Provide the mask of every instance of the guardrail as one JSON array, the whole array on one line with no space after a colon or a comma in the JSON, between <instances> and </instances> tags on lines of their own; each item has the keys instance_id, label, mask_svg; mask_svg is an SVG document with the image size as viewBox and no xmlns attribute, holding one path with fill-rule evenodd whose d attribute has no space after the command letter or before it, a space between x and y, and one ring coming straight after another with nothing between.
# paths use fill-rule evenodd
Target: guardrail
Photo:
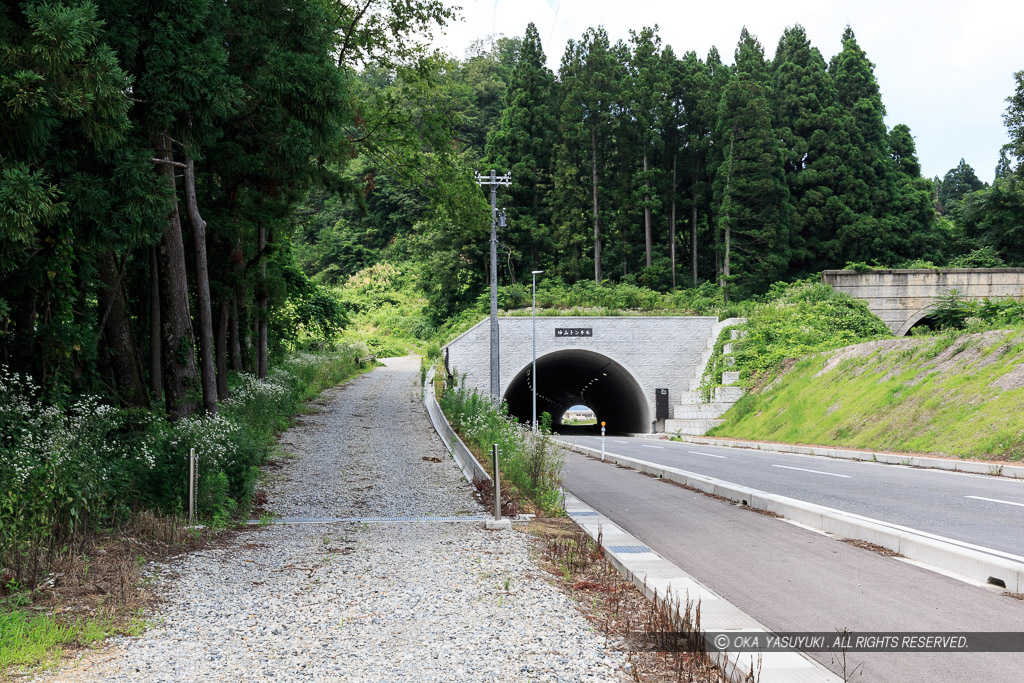
<instances>
[{"instance_id":1,"label":"guardrail","mask_svg":"<svg viewBox=\"0 0 1024 683\"><path fill-rule=\"evenodd\" d=\"M430 368L423 389L423 401L428 415L435 430L462 471L467 481L472 482L479 480L491 481L491 477L482 467L448 422L435 397L433 384L434 374L434 368Z\"/></svg>"}]
</instances>

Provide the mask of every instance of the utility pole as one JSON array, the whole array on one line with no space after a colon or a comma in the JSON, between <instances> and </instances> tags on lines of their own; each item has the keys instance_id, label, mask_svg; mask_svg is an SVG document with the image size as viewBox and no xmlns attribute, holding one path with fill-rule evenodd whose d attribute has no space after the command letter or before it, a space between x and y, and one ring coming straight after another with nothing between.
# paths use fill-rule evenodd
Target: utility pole
<instances>
[{"instance_id":1,"label":"utility pole","mask_svg":"<svg viewBox=\"0 0 1024 683\"><path fill-rule=\"evenodd\" d=\"M497 314L497 237L498 217L496 199L496 192L499 185L507 186L511 185L511 174L507 173L501 176L497 176L495 170L491 169L488 177L476 172L477 183L481 186L490 186L491 218L490 257L491 290L490 309L490 391L493 402L498 403L500 399L500 375L499 332Z\"/></svg>"}]
</instances>

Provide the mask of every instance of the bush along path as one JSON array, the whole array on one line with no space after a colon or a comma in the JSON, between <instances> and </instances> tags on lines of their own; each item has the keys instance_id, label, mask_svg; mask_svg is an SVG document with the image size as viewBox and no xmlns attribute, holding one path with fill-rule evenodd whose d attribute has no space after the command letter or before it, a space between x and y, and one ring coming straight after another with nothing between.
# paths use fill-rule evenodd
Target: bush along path
<instances>
[{"instance_id":1,"label":"bush along path","mask_svg":"<svg viewBox=\"0 0 1024 683\"><path fill-rule=\"evenodd\" d=\"M465 681L495 680L586 681L626 680L624 654L606 649L605 640L531 561L529 536L521 532L488 532L477 522L366 522L253 525L221 547L196 552L151 570L165 601L148 619L155 625L139 638L113 638L103 651L84 656L76 667L49 674L50 679L110 681L256 680ZM320 396L319 409L281 436L280 445L294 457L267 474L267 505L283 522L290 518L470 516L483 513L467 483L430 428L419 399L419 359L401 357Z\"/></svg>"}]
</instances>

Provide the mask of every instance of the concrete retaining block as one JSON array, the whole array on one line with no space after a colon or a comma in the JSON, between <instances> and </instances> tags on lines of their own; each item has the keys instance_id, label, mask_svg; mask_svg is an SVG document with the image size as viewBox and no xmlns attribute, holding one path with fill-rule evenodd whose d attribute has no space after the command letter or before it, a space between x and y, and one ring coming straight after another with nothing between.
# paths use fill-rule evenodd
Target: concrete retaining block
<instances>
[{"instance_id":1,"label":"concrete retaining block","mask_svg":"<svg viewBox=\"0 0 1024 683\"><path fill-rule=\"evenodd\" d=\"M740 399L744 394L744 390L742 387L730 386L720 386L715 388L714 393L714 400L718 403L728 403L729 407Z\"/></svg>"}]
</instances>

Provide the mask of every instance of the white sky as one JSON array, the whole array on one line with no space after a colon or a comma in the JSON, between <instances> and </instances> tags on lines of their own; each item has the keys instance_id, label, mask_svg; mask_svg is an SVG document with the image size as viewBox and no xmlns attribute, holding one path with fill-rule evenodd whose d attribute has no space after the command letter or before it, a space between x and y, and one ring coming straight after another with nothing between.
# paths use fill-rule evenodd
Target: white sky
<instances>
[{"instance_id":1,"label":"white sky","mask_svg":"<svg viewBox=\"0 0 1024 683\"><path fill-rule=\"evenodd\" d=\"M531 20L537 25L550 68L556 72L568 38L579 38L589 26L603 25L612 40L627 39L629 30L657 24L661 40L680 55L692 49L703 58L712 45L717 46L725 63L731 63L742 26L760 39L770 60L780 37L785 28L799 22L827 60L840 50L843 29L851 24L859 43L874 64L890 128L900 122L911 126L925 177L942 176L963 157L984 181L991 182L1001 146L1009 141L1001 117L1014 87L1013 72L1024 70L1024 0L860 0L855 2L830 0L716 0L689 3L681 0L445 0L446 4L462 6L463 21L455 23L436 42L437 46L460 58L473 40L495 33L520 37Z\"/></svg>"}]
</instances>

